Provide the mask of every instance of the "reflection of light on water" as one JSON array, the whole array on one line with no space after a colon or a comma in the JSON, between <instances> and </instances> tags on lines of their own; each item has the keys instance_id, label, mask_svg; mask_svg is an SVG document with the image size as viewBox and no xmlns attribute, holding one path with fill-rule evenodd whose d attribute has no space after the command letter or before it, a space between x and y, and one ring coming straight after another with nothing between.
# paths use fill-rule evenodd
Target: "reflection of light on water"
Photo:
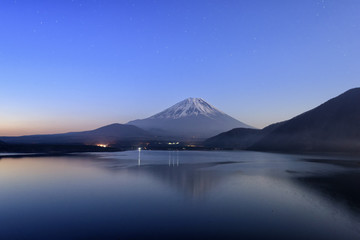
<instances>
[{"instance_id":1,"label":"reflection of light on water","mask_svg":"<svg viewBox=\"0 0 360 240\"><path fill-rule=\"evenodd\" d=\"M138 166L142 165L141 164L141 149L139 146L138 151Z\"/></svg>"},{"instance_id":2,"label":"reflection of light on water","mask_svg":"<svg viewBox=\"0 0 360 240\"><path fill-rule=\"evenodd\" d=\"M169 151L169 160L168 162L169 166L179 166L179 151L176 151L176 157L175 155L174 157L175 151Z\"/></svg>"},{"instance_id":3,"label":"reflection of light on water","mask_svg":"<svg viewBox=\"0 0 360 240\"><path fill-rule=\"evenodd\" d=\"M176 157L177 161L175 162L177 162L177 166L179 166L179 153L180 152L176 151Z\"/></svg>"}]
</instances>

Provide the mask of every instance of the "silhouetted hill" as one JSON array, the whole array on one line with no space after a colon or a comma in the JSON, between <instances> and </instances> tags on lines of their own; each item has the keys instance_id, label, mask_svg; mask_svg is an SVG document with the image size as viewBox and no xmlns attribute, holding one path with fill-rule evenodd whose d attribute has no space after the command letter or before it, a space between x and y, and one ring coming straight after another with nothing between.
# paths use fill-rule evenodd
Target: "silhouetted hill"
<instances>
[{"instance_id":1,"label":"silhouetted hill","mask_svg":"<svg viewBox=\"0 0 360 240\"><path fill-rule=\"evenodd\" d=\"M204 141L204 146L208 148L234 149L240 149L244 150L247 149L260 139L280 125L283 122L279 123L273 124L261 130L257 129L241 128L236 128L226 132L220 134L210 138Z\"/></svg>"},{"instance_id":2,"label":"silhouetted hill","mask_svg":"<svg viewBox=\"0 0 360 240\"><path fill-rule=\"evenodd\" d=\"M0 151L4 151L5 149L6 144L2 141L0 141Z\"/></svg>"},{"instance_id":3,"label":"silhouetted hill","mask_svg":"<svg viewBox=\"0 0 360 240\"><path fill-rule=\"evenodd\" d=\"M112 124L94 130L81 132L73 132L61 134L39 135L34 135L15 137L0 137L1 140L7 143L12 144L16 143L17 144L107 144L116 143L117 141L132 140L145 140L150 138L153 136L151 134L144 130L132 125L118 124Z\"/></svg>"},{"instance_id":4,"label":"silhouetted hill","mask_svg":"<svg viewBox=\"0 0 360 240\"><path fill-rule=\"evenodd\" d=\"M261 137L261 130L256 129L240 128L236 128L229 131L220 134L210 138L205 141L204 142L204 146L207 147L211 148L234 149L246 149L249 147Z\"/></svg>"},{"instance_id":5,"label":"silhouetted hill","mask_svg":"<svg viewBox=\"0 0 360 240\"><path fill-rule=\"evenodd\" d=\"M360 88L354 88L338 96L311 110L284 122L269 133L264 136L249 149L253 150L278 151L315 151L319 152L360 151Z\"/></svg>"}]
</instances>

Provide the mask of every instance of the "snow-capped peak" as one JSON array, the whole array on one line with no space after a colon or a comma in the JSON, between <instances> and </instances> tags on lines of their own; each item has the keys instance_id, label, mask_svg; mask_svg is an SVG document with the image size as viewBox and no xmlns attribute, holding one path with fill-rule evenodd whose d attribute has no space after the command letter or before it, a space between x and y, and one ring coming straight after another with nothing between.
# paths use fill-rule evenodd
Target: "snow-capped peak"
<instances>
[{"instance_id":1,"label":"snow-capped peak","mask_svg":"<svg viewBox=\"0 0 360 240\"><path fill-rule=\"evenodd\" d=\"M161 112L149 118L152 119L166 119L164 118L171 119L175 119L184 117L202 115L210 117L225 113L223 113L202 99L200 98L188 98L184 100Z\"/></svg>"}]
</instances>

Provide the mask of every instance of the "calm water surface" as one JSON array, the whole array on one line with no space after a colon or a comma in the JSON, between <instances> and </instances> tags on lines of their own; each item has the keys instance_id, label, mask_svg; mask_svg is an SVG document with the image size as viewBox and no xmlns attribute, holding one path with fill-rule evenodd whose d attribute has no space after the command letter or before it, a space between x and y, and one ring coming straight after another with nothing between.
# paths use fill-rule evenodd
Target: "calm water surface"
<instances>
[{"instance_id":1,"label":"calm water surface","mask_svg":"<svg viewBox=\"0 0 360 240\"><path fill-rule=\"evenodd\" d=\"M353 157L310 155L294 155L248 152L145 151L129 151L116 153L102 153L55 157L36 157L0 158L0 239L211 239L274 239L360 239L360 158Z\"/></svg>"}]
</instances>

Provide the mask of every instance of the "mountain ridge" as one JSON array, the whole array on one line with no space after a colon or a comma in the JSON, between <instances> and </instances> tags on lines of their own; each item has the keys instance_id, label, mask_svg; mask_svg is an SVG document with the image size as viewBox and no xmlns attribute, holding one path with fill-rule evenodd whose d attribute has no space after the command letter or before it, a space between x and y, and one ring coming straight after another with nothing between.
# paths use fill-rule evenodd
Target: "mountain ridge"
<instances>
[{"instance_id":1,"label":"mountain ridge","mask_svg":"<svg viewBox=\"0 0 360 240\"><path fill-rule=\"evenodd\" d=\"M360 144L360 104L360 88L353 88L327 101L312 109L284 122L284 123L251 147L252 150L272 150L277 151L282 150L291 151L295 150L306 151L358 151Z\"/></svg>"},{"instance_id":2,"label":"mountain ridge","mask_svg":"<svg viewBox=\"0 0 360 240\"><path fill-rule=\"evenodd\" d=\"M312 109L285 121L269 125L268 127L262 129L255 133L250 133L239 129L235 129L215 136L204 141L204 145L210 147L217 147L261 151L292 152L360 152L360 104L360 88L353 88L327 101Z\"/></svg>"}]
</instances>

